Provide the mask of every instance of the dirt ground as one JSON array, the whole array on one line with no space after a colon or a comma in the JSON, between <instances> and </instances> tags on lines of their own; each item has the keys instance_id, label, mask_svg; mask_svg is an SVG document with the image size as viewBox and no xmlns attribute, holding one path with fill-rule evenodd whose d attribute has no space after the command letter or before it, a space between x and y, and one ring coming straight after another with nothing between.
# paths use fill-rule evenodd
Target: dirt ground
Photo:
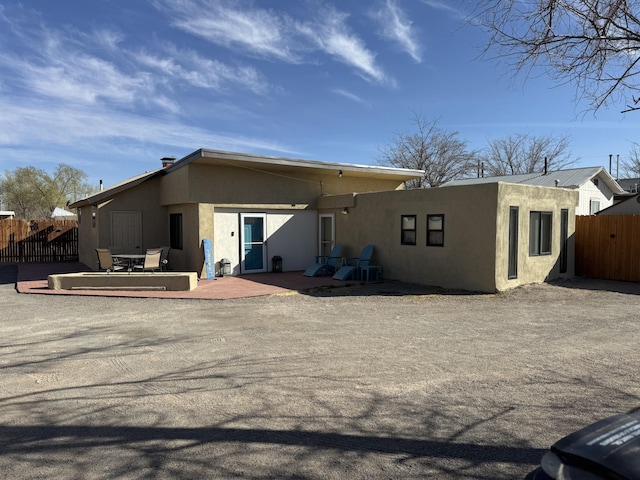
<instances>
[{"instance_id":1,"label":"dirt ground","mask_svg":"<svg viewBox=\"0 0 640 480\"><path fill-rule=\"evenodd\" d=\"M430 291L394 283L319 290L314 292L222 301L26 295L15 292L15 269L3 267L0 271L0 470L6 479L190 479L200 478L301 479L517 479L534 469L546 449L559 438L600 418L640 408L639 284L582 280L529 286L493 296Z\"/></svg>"}]
</instances>

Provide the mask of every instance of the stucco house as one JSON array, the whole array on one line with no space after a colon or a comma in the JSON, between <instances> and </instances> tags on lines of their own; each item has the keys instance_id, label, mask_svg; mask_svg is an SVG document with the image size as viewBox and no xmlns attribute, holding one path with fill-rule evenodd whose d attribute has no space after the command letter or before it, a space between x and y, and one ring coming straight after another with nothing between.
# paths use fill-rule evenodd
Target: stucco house
<instances>
[{"instance_id":1,"label":"stucco house","mask_svg":"<svg viewBox=\"0 0 640 480\"><path fill-rule=\"evenodd\" d=\"M422 176L423 171L281 158L201 149L178 161L164 161L163 168L135 177L71 205L79 211L79 260L95 268L95 247L106 247L132 253L159 246L171 246L169 259L172 270L195 271L206 277L203 242L210 239L217 268L221 259L229 259L233 275L271 271L273 257L282 257L282 271L304 271L314 260L316 254L329 252L334 245L342 244L344 257L357 257L364 245L374 245L373 263L381 266L385 278L458 289L493 292L535 282L574 275L573 239L578 192L567 188L553 188L500 182L405 191L403 182Z\"/></svg>"},{"instance_id":2,"label":"stucco house","mask_svg":"<svg viewBox=\"0 0 640 480\"><path fill-rule=\"evenodd\" d=\"M230 260L234 274L265 272L271 269L270 258L282 256L284 270L303 270L318 252L319 241L324 249L334 238L333 226L323 218L318 222L317 201L325 195L402 189L405 181L422 176L422 171L414 170L313 161L200 149L178 161L163 159L162 168L131 178L70 205L79 210L79 260L89 266L96 267L96 247L108 247L119 253L143 253L147 248L170 246L170 267L175 270L194 271L204 275L203 239L212 240L214 259L218 262L223 258Z\"/></svg>"},{"instance_id":3,"label":"stucco house","mask_svg":"<svg viewBox=\"0 0 640 480\"><path fill-rule=\"evenodd\" d=\"M498 182L494 183L452 187L366 193L345 196L328 196L318 200L318 215L331 215L344 209L347 204L347 215L336 214L336 241L347 246L347 256L358 256L360 246L375 244L373 262L382 266L384 277L410 282L447 288L489 292L501 291L520 286L574 275L574 254L575 210L578 194L570 189L539 187Z\"/></svg>"},{"instance_id":4,"label":"stucco house","mask_svg":"<svg viewBox=\"0 0 640 480\"><path fill-rule=\"evenodd\" d=\"M585 167L579 168L550 171L546 173L533 173L488 177L473 178L456 180L449 182L443 186L469 185L482 183L505 182L510 183L574 189L579 192L579 203L576 209L576 215L591 215L614 204L616 195L624 193L623 189L609 173L602 167Z\"/></svg>"}]
</instances>

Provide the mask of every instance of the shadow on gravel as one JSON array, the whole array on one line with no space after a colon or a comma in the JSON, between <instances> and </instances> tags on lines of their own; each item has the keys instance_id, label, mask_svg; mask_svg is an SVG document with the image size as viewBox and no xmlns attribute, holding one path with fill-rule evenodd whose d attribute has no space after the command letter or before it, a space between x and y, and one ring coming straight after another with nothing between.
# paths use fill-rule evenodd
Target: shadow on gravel
<instances>
[{"instance_id":1,"label":"shadow on gravel","mask_svg":"<svg viewBox=\"0 0 640 480\"><path fill-rule=\"evenodd\" d=\"M488 293L446 289L439 287L410 284L394 281L386 280L379 283L366 283L352 282L337 286L326 286L301 290L299 293L310 296L319 297L364 296L423 296L427 295L452 296L462 296L487 295Z\"/></svg>"},{"instance_id":2,"label":"shadow on gravel","mask_svg":"<svg viewBox=\"0 0 640 480\"><path fill-rule=\"evenodd\" d=\"M551 285L564 288L584 290L615 292L625 294L640 295L640 283L636 282L632 282L585 278L579 277L574 277L576 278L558 280L547 282Z\"/></svg>"},{"instance_id":3,"label":"shadow on gravel","mask_svg":"<svg viewBox=\"0 0 640 480\"><path fill-rule=\"evenodd\" d=\"M12 264L10 265L0 265L0 285L15 284L17 281L18 268L17 265Z\"/></svg>"},{"instance_id":4,"label":"shadow on gravel","mask_svg":"<svg viewBox=\"0 0 640 480\"><path fill-rule=\"evenodd\" d=\"M87 448L115 446L129 450L138 450L140 455L152 455L169 458L172 454L185 455L186 451L191 447L224 443L237 444L239 450L245 450L250 445L261 446L268 445L302 447L311 449L311 454L323 457L330 451L353 452L359 454L380 454L405 455L415 459L444 459L461 460L471 463L505 463L536 466L546 450L513 446L497 446L376 436L364 436L312 431L274 430L243 428L178 428L111 426L67 426L23 425L0 427L0 444L5 454L53 454L57 451L64 452L74 449L85 452ZM217 470L216 457L199 460L208 464L212 474ZM285 472L269 472L269 476ZM456 478L450 471L447 478ZM470 478L461 472L460 478ZM266 473L261 469L260 479ZM257 478L249 475L244 478ZM176 442L175 447L169 442Z\"/></svg>"}]
</instances>

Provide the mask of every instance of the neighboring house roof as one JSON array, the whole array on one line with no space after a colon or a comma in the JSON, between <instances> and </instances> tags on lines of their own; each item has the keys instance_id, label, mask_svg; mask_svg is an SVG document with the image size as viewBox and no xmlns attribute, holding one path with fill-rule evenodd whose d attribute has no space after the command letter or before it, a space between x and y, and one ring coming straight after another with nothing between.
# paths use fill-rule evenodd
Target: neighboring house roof
<instances>
[{"instance_id":1,"label":"neighboring house roof","mask_svg":"<svg viewBox=\"0 0 640 480\"><path fill-rule=\"evenodd\" d=\"M66 210L59 207L55 207L51 215L51 218L62 217L76 217L76 214L72 212Z\"/></svg>"},{"instance_id":2,"label":"neighboring house roof","mask_svg":"<svg viewBox=\"0 0 640 480\"><path fill-rule=\"evenodd\" d=\"M549 171L547 174L541 173L533 173L488 177L453 180L441 186L471 185L473 184L502 182L524 184L551 187L570 188L575 189L583 185L597 176L603 181L614 194L625 192L620 186L603 167L585 167L579 168L553 171Z\"/></svg>"},{"instance_id":3,"label":"neighboring house roof","mask_svg":"<svg viewBox=\"0 0 640 480\"><path fill-rule=\"evenodd\" d=\"M620 215L640 214L640 194L630 194L624 197L618 202L596 213L596 215L611 215L622 214Z\"/></svg>"},{"instance_id":4,"label":"neighboring house roof","mask_svg":"<svg viewBox=\"0 0 640 480\"><path fill-rule=\"evenodd\" d=\"M618 179L617 181L620 186L627 192L632 193L640 193L639 189L640 187L640 178L631 178L627 179Z\"/></svg>"},{"instance_id":5,"label":"neighboring house roof","mask_svg":"<svg viewBox=\"0 0 640 480\"><path fill-rule=\"evenodd\" d=\"M387 179L393 177L400 182L423 177L425 171L409 169L326 162L230 152L207 149L200 149L166 167L131 178L91 196L73 203L69 207L76 208L87 205L100 203L123 191L133 187L157 175L165 175L192 163L219 166L230 166L286 175L291 172L302 169L310 173L322 174L332 171L337 175Z\"/></svg>"}]
</instances>

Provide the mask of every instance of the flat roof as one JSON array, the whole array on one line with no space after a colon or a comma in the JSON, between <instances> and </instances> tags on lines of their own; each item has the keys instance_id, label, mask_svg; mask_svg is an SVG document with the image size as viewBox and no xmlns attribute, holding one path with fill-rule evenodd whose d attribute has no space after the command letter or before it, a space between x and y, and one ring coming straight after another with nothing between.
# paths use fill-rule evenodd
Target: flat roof
<instances>
[{"instance_id":1,"label":"flat roof","mask_svg":"<svg viewBox=\"0 0 640 480\"><path fill-rule=\"evenodd\" d=\"M337 176L341 170L344 176L354 176L372 178L385 178L394 177L402 181L424 177L424 170L378 166L331 162L241 153L209 149L200 149L175 162L172 166L167 168L168 173L187 164L192 163L223 166L228 165L236 167L274 172L272 171L290 172L295 170L304 169L311 172L323 173L333 170Z\"/></svg>"},{"instance_id":2,"label":"flat roof","mask_svg":"<svg viewBox=\"0 0 640 480\"><path fill-rule=\"evenodd\" d=\"M225 151L201 148L166 167L132 177L104 190L72 203L69 207L76 208L104 201L123 191L141 183L154 176L168 174L192 163L216 166L228 166L272 173L289 174L296 171L304 170L310 173L325 174L332 171L337 175L352 176L364 178L387 179L392 178L400 182L423 177L425 172L423 170L329 162L278 157Z\"/></svg>"}]
</instances>

